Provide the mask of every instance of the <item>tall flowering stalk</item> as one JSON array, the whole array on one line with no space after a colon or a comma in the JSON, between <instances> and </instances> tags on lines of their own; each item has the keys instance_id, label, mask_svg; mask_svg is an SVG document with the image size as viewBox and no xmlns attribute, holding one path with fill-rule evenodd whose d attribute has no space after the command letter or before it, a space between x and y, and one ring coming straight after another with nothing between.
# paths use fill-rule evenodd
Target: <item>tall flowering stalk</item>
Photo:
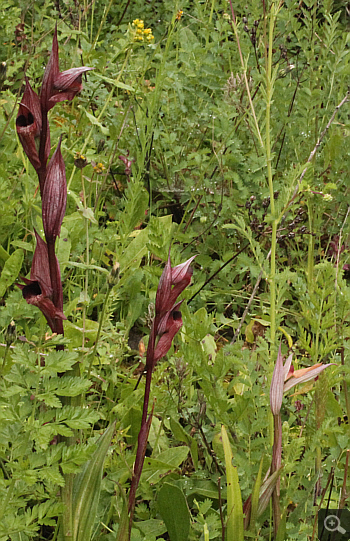
<instances>
[{"instance_id":1,"label":"tall flowering stalk","mask_svg":"<svg viewBox=\"0 0 350 541\"><path fill-rule=\"evenodd\" d=\"M146 378L141 428L138 437L138 444L129 497L128 509L129 513L131 527L135 503L136 492L142 471L145 455L148 437L152 419L153 409L148 413L152 374L157 362L166 355L170 348L174 337L180 329L182 325L182 316L179 310L182 301L176 302L178 297L190 283L193 271L190 265L196 256L192 257L182 264L171 268L170 254L159 282L156 296L155 309L155 315L152 326L147 350L146 361Z\"/></svg>"},{"instance_id":2,"label":"tall flowering stalk","mask_svg":"<svg viewBox=\"0 0 350 541\"><path fill-rule=\"evenodd\" d=\"M274 438L272 454L271 475L280 470L282 461L282 431L281 410L283 397L284 393L291 389L296 385L300 383L304 383L319 376L324 369L335 363L330 363L326 364L318 363L310 367L294 370L292 363L292 354L290 354L284 364L280 345L270 387L270 407L273 415L274 427ZM274 521L274 534L276 538L281 519L280 504L280 484L278 479L272 493L272 502Z\"/></svg>"},{"instance_id":3,"label":"tall flowering stalk","mask_svg":"<svg viewBox=\"0 0 350 541\"><path fill-rule=\"evenodd\" d=\"M26 285L20 285L23 296L28 303L37 306L43 313L52 331L58 334L63 334L63 298L59 264L55 254L55 247L56 239L59 235L66 207L67 195L66 175L64 162L61 152L61 138L54 154L48 163L51 146L48 112L56 103L66 100L72 100L82 87L82 74L92 69L88 67L79 67L60 72L59 65L57 31L56 26L50 57L44 73L40 96L33 90L27 78L24 93L20 104L16 121L16 130L23 149L38 175L42 205L42 217L46 243L35 230L37 242L32 264L30 279L23 279Z\"/></svg>"}]
</instances>

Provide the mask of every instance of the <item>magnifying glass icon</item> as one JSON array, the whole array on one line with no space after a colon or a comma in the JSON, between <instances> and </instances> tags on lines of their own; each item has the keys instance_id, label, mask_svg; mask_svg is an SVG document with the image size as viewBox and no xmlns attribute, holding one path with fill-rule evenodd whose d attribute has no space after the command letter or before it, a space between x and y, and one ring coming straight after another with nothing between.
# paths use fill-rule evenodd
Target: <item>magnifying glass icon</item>
<instances>
[{"instance_id":1,"label":"magnifying glass icon","mask_svg":"<svg viewBox=\"0 0 350 541\"><path fill-rule=\"evenodd\" d=\"M330 532L338 531L338 532L342 534L342 535L346 533L345 529L341 527L340 523L340 519L335 515L328 515L324 520L324 527Z\"/></svg>"}]
</instances>

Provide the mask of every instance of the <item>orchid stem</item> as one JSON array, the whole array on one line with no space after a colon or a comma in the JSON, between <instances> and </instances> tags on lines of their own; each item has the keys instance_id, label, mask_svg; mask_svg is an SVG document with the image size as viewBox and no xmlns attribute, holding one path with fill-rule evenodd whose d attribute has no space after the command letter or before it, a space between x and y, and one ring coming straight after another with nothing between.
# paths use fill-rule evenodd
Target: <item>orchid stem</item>
<instances>
[{"instance_id":1,"label":"orchid stem","mask_svg":"<svg viewBox=\"0 0 350 541\"><path fill-rule=\"evenodd\" d=\"M62 287L61 283L60 278L57 272L57 263L55 251L55 238L46 239L47 243L48 254L50 273L51 283L53 292L52 295L52 301L56 308L58 307L59 294ZM63 326L63 321L59 318L55 318L55 333L64 335Z\"/></svg>"}]
</instances>

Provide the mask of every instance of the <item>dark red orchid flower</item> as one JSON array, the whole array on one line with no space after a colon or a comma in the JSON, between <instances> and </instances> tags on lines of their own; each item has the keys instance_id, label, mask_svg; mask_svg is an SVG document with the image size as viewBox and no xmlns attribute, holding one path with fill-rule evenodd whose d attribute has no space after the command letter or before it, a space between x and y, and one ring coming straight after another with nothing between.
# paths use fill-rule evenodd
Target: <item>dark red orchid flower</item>
<instances>
[{"instance_id":1,"label":"dark red orchid flower","mask_svg":"<svg viewBox=\"0 0 350 541\"><path fill-rule=\"evenodd\" d=\"M181 301L175 305L171 311L167 312L160 323L158 327L157 332L159 339L156 346L154 351L153 360L155 365L160 359L166 355L170 348L174 337L182 326L182 314L178 309L182 302Z\"/></svg>"},{"instance_id":2,"label":"dark red orchid flower","mask_svg":"<svg viewBox=\"0 0 350 541\"><path fill-rule=\"evenodd\" d=\"M168 353L171 346L173 338L182 326L182 318L179 309L182 301L176 303L176 299L190 283L193 271L190 265L196 256L192 257L182 264L171 268L170 253L158 286L156 297L155 308L156 312L151 332L146 360L146 368L154 367L157 362ZM159 339L156 345L157 337Z\"/></svg>"},{"instance_id":3,"label":"dark red orchid flower","mask_svg":"<svg viewBox=\"0 0 350 541\"><path fill-rule=\"evenodd\" d=\"M66 178L64 161L60 150L61 144L61 139L48 165L45 182L42 194L42 213L43 225L47 242L54 241L59 234L66 209L67 191Z\"/></svg>"},{"instance_id":4,"label":"dark red orchid flower","mask_svg":"<svg viewBox=\"0 0 350 541\"><path fill-rule=\"evenodd\" d=\"M63 304L62 289L56 307L52 300L52 296L53 290L51 281L47 245L37 232L35 232L37 243L33 258L30 279L22 278L26 285L18 285L22 291L22 294L27 303L37 306L43 313L52 331L56 333L56 319L66 319L63 313ZM60 276L60 271L57 257L56 262L58 276Z\"/></svg>"},{"instance_id":5,"label":"dark red orchid flower","mask_svg":"<svg viewBox=\"0 0 350 541\"><path fill-rule=\"evenodd\" d=\"M39 141L42 125L42 116L39 96L36 93L32 88L27 78L26 79L26 84L23 96L20 104L16 121L16 128L18 136L25 152L29 160L35 169L38 170L41 165L38 152ZM46 140L45 154L47 160L50 150L50 137L48 132Z\"/></svg>"},{"instance_id":6,"label":"dark red orchid flower","mask_svg":"<svg viewBox=\"0 0 350 541\"><path fill-rule=\"evenodd\" d=\"M55 30L50 58L45 70L41 92L41 105L44 111L48 111L57 103L66 100L71 101L77 93L81 91L82 87L82 74L93 69L89 67L79 67L60 72L59 69L58 41L57 38L57 26Z\"/></svg>"}]
</instances>

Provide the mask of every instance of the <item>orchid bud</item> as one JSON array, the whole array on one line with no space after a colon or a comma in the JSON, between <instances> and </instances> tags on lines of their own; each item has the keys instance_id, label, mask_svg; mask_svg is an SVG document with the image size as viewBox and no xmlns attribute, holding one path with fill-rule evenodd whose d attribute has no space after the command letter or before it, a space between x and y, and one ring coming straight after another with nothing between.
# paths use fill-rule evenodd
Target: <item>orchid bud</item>
<instances>
[{"instance_id":1,"label":"orchid bud","mask_svg":"<svg viewBox=\"0 0 350 541\"><path fill-rule=\"evenodd\" d=\"M172 305L169 304L169 297L170 295L172 282L171 281L172 272L170 258L170 253L168 259L161 276L157 290L155 306L156 314L160 314L163 312L172 308Z\"/></svg>"},{"instance_id":2,"label":"orchid bud","mask_svg":"<svg viewBox=\"0 0 350 541\"><path fill-rule=\"evenodd\" d=\"M52 241L59 235L66 207L67 193L65 167L60 148L61 146L61 139L48 165L46 178L42 196L42 216L45 235L47 241Z\"/></svg>"},{"instance_id":3,"label":"orchid bud","mask_svg":"<svg viewBox=\"0 0 350 541\"><path fill-rule=\"evenodd\" d=\"M190 283L192 278L193 270L190 265L196 256L193 256L185 262L172 268L172 274L171 279L173 287L174 286L169 297L169 304L173 304L177 298L184 290Z\"/></svg>"},{"instance_id":4,"label":"orchid bud","mask_svg":"<svg viewBox=\"0 0 350 541\"><path fill-rule=\"evenodd\" d=\"M284 373L283 360L281 350L281 345L280 345L274 370L271 383L270 390L270 405L273 415L279 414L282 404L283 395L284 377Z\"/></svg>"},{"instance_id":5,"label":"orchid bud","mask_svg":"<svg viewBox=\"0 0 350 541\"><path fill-rule=\"evenodd\" d=\"M50 273L48 254L47 246L44 240L39 235L36 230L34 230L36 238L36 246L32 262L31 272L30 276L32 281L38 281L40 284L40 288L45 296L50 297L52 296L52 287Z\"/></svg>"},{"instance_id":6,"label":"orchid bud","mask_svg":"<svg viewBox=\"0 0 350 541\"><path fill-rule=\"evenodd\" d=\"M53 40L51 52L50 57L45 70L41 89L41 93L40 98L43 111L47 112L55 105L49 103L50 98L54 93L54 81L59 74L59 62L58 51L57 28L56 24Z\"/></svg>"}]
</instances>

